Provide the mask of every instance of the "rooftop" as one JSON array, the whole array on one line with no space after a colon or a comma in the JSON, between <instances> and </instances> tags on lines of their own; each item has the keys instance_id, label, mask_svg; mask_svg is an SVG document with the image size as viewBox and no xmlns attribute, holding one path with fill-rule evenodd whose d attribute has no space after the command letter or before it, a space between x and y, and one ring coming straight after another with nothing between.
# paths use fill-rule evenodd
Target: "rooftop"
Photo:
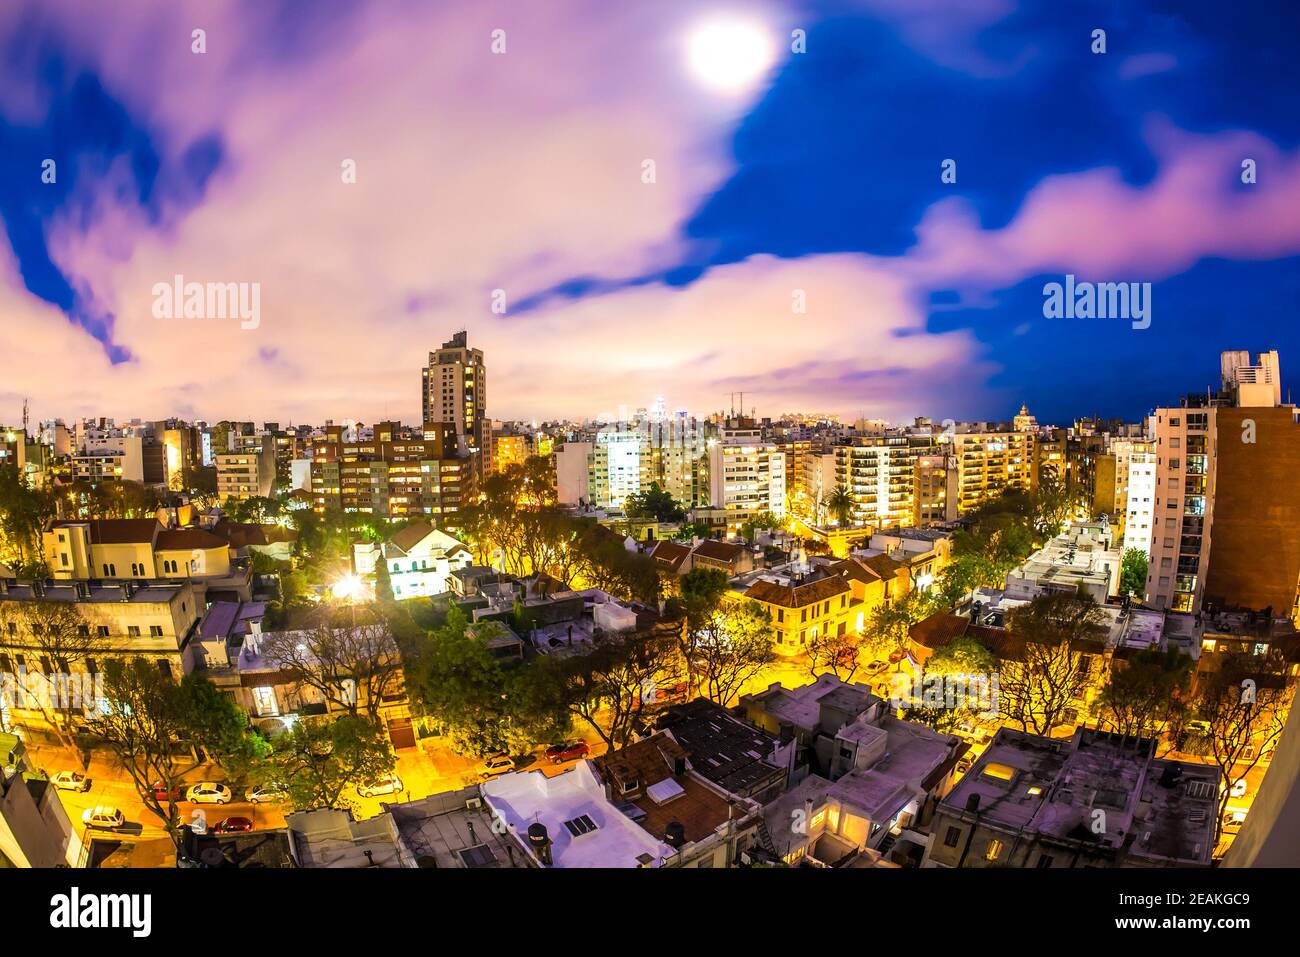
<instances>
[{"instance_id":1,"label":"rooftop","mask_svg":"<svg viewBox=\"0 0 1300 957\"><path fill-rule=\"evenodd\" d=\"M1111 850L1162 863L1208 864L1212 847L1220 774L1215 766L1153 759L1153 742L1080 728L1070 740L1045 738L1002 727L975 764L942 803L950 813L975 813L987 824L1029 831L1060 841L1084 843ZM1093 830L1101 822L1105 831Z\"/></svg>"},{"instance_id":2,"label":"rooftop","mask_svg":"<svg viewBox=\"0 0 1300 957\"><path fill-rule=\"evenodd\" d=\"M478 787L469 787L462 790L435 794L420 800L397 804L385 804L384 808L393 818L401 841L418 864L423 859L432 859L433 866L440 868L492 868L529 866L531 860L508 839L492 830L493 819L483 805Z\"/></svg>"},{"instance_id":3,"label":"rooftop","mask_svg":"<svg viewBox=\"0 0 1300 957\"><path fill-rule=\"evenodd\" d=\"M785 771L772 763L777 741L763 731L736 718L710 700L700 698L668 709L669 723L665 722L675 740L689 756L692 770L732 794L746 794L784 776Z\"/></svg>"},{"instance_id":4,"label":"rooftop","mask_svg":"<svg viewBox=\"0 0 1300 957\"><path fill-rule=\"evenodd\" d=\"M583 760L555 777L548 777L540 771L508 773L483 784L481 788L485 801L498 814L522 846L528 846L528 827L536 823L544 826L551 844L552 866L559 868L654 867L674 853L672 848L655 838L608 800L590 762ZM574 831L564 825L584 817L594 826Z\"/></svg>"}]
</instances>

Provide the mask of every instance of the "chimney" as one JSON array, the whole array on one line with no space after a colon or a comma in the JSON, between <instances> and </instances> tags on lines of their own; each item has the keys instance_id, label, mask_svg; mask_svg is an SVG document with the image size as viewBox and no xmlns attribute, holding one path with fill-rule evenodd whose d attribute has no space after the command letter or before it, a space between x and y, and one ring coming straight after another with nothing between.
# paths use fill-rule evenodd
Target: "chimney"
<instances>
[{"instance_id":1,"label":"chimney","mask_svg":"<svg viewBox=\"0 0 1300 957\"><path fill-rule=\"evenodd\" d=\"M122 595L121 596L121 601L125 602L129 602L132 598L134 587L134 583L131 581L123 581L120 585Z\"/></svg>"},{"instance_id":2,"label":"chimney","mask_svg":"<svg viewBox=\"0 0 1300 957\"><path fill-rule=\"evenodd\" d=\"M970 812L978 812L980 804L980 793L973 793L968 796L966 803L966 810Z\"/></svg>"},{"instance_id":3,"label":"chimney","mask_svg":"<svg viewBox=\"0 0 1300 957\"><path fill-rule=\"evenodd\" d=\"M36 598L43 598L45 594L45 586L44 581L34 579L31 584L32 595Z\"/></svg>"},{"instance_id":4,"label":"chimney","mask_svg":"<svg viewBox=\"0 0 1300 957\"><path fill-rule=\"evenodd\" d=\"M82 601L89 600L90 596L90 586L88 581L82 580L77 580L75 584L77 599Z\"/></svg>"}]
</instances>

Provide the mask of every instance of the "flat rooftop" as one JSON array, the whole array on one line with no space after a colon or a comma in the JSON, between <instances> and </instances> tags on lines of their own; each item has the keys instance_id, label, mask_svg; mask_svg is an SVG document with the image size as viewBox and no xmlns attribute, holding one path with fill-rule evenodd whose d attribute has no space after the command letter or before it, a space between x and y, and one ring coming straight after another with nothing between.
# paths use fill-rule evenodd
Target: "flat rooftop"
<instances>
[{"instance_id":1,"label":"flat rooftop","mask_svg":"<svg viewBox=\"0 0 1300 957\"><path fill-rule=\"evenodd\" d=\"M480 786L485 801L506 823L509 830L524 847L528 845L528 826L538 822L546 827L551 846L552 866L559 868L616 868L657 867L662 860L675 854L673 849L654 837L609 801L589 762L584 760L559 775L548 777L540 771L518 772L503 775ZM595 827L575 836L564 824L585 815Z\"/></svg>"},{"instance_id":2,"label":"flat rooftop","mask_svg":"<svg viewBox=\"0 0 1300 957\"><path fill-rule=\"evenodd\" d=\"M942 804L952 813L972 813L972 798L982 822L1025 831L1062 841L1090 843L1119 852L1131 838L1128 854L1169 863L1209 864L1220 775L1214 766L1153 759L1151 741L1081 729L1070 739L1041 737L1003 727ZM1104 823L1104 831L1094 830L1097 822Z\"/></svg>"},{"instance_id":3,"label":"flat rooftop","mask_svg":"<svg viewBox=\"0 0 1300 957\"><path fill-rule=\"evenodd\" d=\"M400 839L418 863L424 858L431 858L437 868L486 868L525 867L531 864L530 858L507 837L496 833L492 827L493 820L486 806L482 804L479 789L475 787L437 794L417 801L383 805L396 824ZM478 808L469 807L476 799L481 803Z\"/></svg>"}]
</instances>

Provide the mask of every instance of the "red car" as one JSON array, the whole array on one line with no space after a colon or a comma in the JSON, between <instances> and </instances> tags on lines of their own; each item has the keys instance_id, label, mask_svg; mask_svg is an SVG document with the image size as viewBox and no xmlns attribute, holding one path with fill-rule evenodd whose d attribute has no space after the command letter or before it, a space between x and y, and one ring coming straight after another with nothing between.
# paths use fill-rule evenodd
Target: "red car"
<instances>
[{"instance_id":1,"label":"red car","mask_svg":"<svg viewBox=\"0 0 1300 957\"><path fill-rule=\"evenodd\" d=\"M212 829L213 833L219 834L248 832L254 829L254 823L251 819L243 817L230 817L216 824Z\"/></svg>"},{"instance_id":2,"label":"red car","mask_svg":"<svg viewBox=\"0 0 1300 957\"><path fill-rule=\"evenodd\" d=\"M167 803L169 798L168 793L164 785L161 781L155 781L150 788L152 796L161 804ZM186 800L186 788L179 786L172 790L171 798L172 802L181 802Z\"/></svg>"},{"instance_id":3,"label":"red car","mask_svg":"<svg viewBox=\"0 0 1300 957\"><path fill-rule=\"evenodd\" d=\"M564 761L585 757L591 749L585 742L575 742L575 743L555 745L547 749L546 756L552 763L560 763Z\"/></svg>"}]
</instances>

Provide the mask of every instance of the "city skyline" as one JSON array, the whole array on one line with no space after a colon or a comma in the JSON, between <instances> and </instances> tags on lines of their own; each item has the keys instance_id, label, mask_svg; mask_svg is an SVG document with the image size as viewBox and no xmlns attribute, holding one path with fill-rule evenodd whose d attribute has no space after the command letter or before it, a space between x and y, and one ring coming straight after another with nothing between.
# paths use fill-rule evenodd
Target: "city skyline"
<instances>
[{"instance_id":1,"label":"city skyline","mask_svg":"<svg viewBox=\"0 0 1300 957\"><path fill-rule=\"evenodd\" d=\"M913 418L1002 419L1026 402L1045 422L1095 414L1133 419L1213 378L1216 349L1296 351L1300 333L1272 318L1295 287L1300 238L1299 122L1272 70L1294 60L1294 10L1219 23L1210 4L1088 4L1049 24L1027 4L952 3L938 22L895 0L798 4L773 1L702 11L684 2L600 12L575 1L536 17L505 6L327 5L315 16L289 16L284 4L174 5L164 12L87 11L68 1L0 13L0 36L25 38L27 53L9 61L0 114L6 173L0 203L7 229L0 283L7 374L0 384L0 420L15 421L28 398L35 417L416 421L415 384L423 355L456 328L494 359L490 416L503 419L579 418L658 395L705 415L742 390L764 416L805 409L905 422ZM1043 286L1074 276L1096 283L1151 283L1149 328L1118 320L1044 319ZM256 285L258 321L158 317L158 287L175 283ZM715 36L742 38L740 61L709 59ZM39 358L58 353L68 375L45 375Z\"/></svg>"}]
</instances>

